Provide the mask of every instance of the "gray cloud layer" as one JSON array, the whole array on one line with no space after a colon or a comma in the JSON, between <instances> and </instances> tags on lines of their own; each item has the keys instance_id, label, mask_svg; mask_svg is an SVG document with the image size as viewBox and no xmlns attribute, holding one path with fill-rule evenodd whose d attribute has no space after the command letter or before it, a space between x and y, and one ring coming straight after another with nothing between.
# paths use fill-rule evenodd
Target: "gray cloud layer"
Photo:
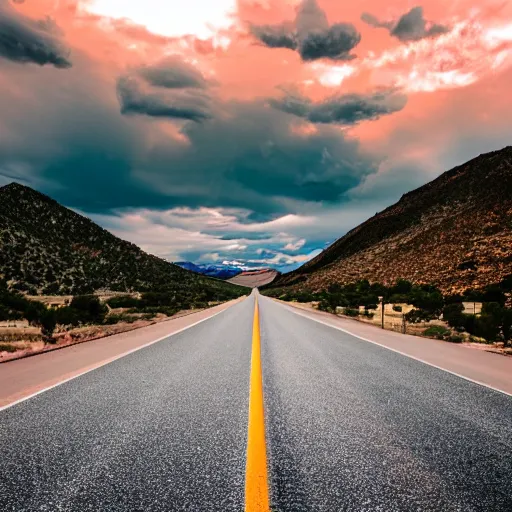
<instances>
[{"instance_id":1,"label":"gray cloud layer","mask_svg":"<svg viewBox=\"0 0 512 512\"><path fill-rule=\"evenodd\" d=\"M118 95L121 106L121 112L124 114L137 114L152 117L168 118L188 120L198 122L202 121L211 117L210 110L210 98L203 93L187 89L159 91L146 91L134 78L126 77L122 77L118 80L117 87Z\"/></svg>"},{"instance_id":2,"label":"gray cloud layer","mask_svg":"<svg viewBox=\"0 0 512 512\"><path fill-rule=\"evenodd\" d=\"M425 20L422 6L416 6L396 20L386 21L382 21L373 15L368 13L363 13L361 17L362 21L373 27L387 29L391 35L403 42L417 41L425 38L432 37L445 33L449 31L449 27L440 24L430 23Z\"/></svg>"},{"instance_id":3,"label":"gray cloud layer","mask_svg":"<svg viewBox=\"0 0 512 512\"><path fill-rule=\"evenodd\" d=\"M346 23L337 23L329 26L325 13L318 5L317 0L303 0L297 10L295 21L272 25L250 25L250 31L261 43L270 48L285 48L297 51L303 60L308 61L326 58L337 60L350 60L356 57L350 52L359 44L361 37L354 25Z\"/></svg>"},{"instance_id":4,"label":"gray cloud layer","mask_svg":"<svg viewBox=\"0 0 512 512\"><path fill-rule=\"evenodd\" d=\"M50 19L35 21L17 12L7 0L0 0L0 56L15 62L26 63L34 63L40 65L52 65L58 68L68 68L72 65L69 59L69 52L64 46L60 38L60 32L55 23Z\"/></svg>"},{"instance_id":5,"label":"gray cloud layer","mask_svg":"<svg viewBox=\"0 0 512 512\"><path fill-rule=\"evenodd\" d=\"M148 66L138 69L138 74L146 80L151 85L156 87L171 88L206 88L207 82L199 70L186 63L179 56L170 56L153 65Z\"/></svg>"},{"instance_id":6,"label":"gray cloud layer","mask_svg":"<svg viewBox=\"0 0 512 512\"><path fill-rule=\"evenodd\" d=\"M8 82L20 85L15 89L0 82L0 131L9 135L0 139L0 176L8 176L44 191L69 206L91 213L109 212L124 208L221 207L245 208L264 218L300 211L308 205L343 201L344 195L377 170L379 161L361 149L357 140L349 137L329 125L319 125L315 133L305 136L290 130L290 116L269 106L264 100L240 101L215 101L215 108L223 112L202 123L188 122L181 129L181 138L175 139L166 132L159 123L148 123L145 115L177 115L158 104L140 104L128 95L133 112L141 110L144 114L127 117L120 112L118 99L108 77L85 55L77 53L75 66L67 71L65 89L58 74L48 67L20 66L7 61L1 69ZM152 93L208 93L202 88L175 89L147 86ZM205 117L195 103L187 113L180 107L179 115L194 118ZM134 78L137 88L148 85L135 72L126 79L131 94L129 81ZM37 95L27 93L38 82ZM20 104L20 86L23 91L24 103Z\"/></svg>"},{"instance_id":7,"label":"gray cloud layer","mask_svg":"<svg viewBox=\"0 0 512 512\"><path fill-rule=\"evenodd\" d=\"M391 89L387 89L368 94L348 94L332 96L321 102L315 103L303 96L287 92L282 98L269 100L272 106L287 113L306 119L314 123L353 125L365 120L374 120L384 115L388 115L403 109L407 102L407 96Z\"/></svg>"},{"instance_id":8,"label":"gray cloud layer","mask_svg":"<svg viewBox=\"0 0 512 512\"><path fill-rule=\"evenodd\" d=\"M135 114L163 118L179 119L200 122L211 117L212 103L210 96L206 90L207 82L198 70L177 57L173 56L152 65L136 69L132 73L119 78L117 84L117 91L122 114Z\"/></svg>"}]
</instances>

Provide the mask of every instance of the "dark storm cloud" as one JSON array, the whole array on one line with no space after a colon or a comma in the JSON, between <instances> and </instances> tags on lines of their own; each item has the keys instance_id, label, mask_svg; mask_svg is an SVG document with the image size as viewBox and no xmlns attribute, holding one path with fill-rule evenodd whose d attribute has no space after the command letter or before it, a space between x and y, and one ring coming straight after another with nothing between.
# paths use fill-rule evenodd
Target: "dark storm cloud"
<instances>
[{"instance_id":1,"label":"dark storm cloud","mask_svg":"<svg viewBox=\"0 0 512 512\"><path fill-rule=\"evenodd\" d=\"M424 17L423 9L420 5L413 8L408 12L401 16L398 20L382 21L371 14L367 13L363 13L361 17L362 21L373 27L387 29L391 35L403 42L417 41L425 38L432 37L445 33L449 31L449 27L439 24L427 22Z\"/></svg>"},{"instance_id":2,"label":"dark storm cloud","mask_svg":"<svg viewBox=\"0 0 512 512\"><path fill-rule=\"evenodd\" d=\"M0 132L9 134L0 138L0 173L15 176L69 206L86 212L103 213L126 208L166 209L181 206L195 208L201 206L243 208L254 213L247 223L261 222L287 213L300 211L302 204L344 201L344 195L377 170L379 162L361 149L357 140L349 137L329 125L319 125L315 133L306 136L290 131L290 116L269 106L263 100L216 102L223 115L214 115L205 123L188 122L181 129L181 139L172 139L158 123L148 122L146 115L125 117L120 113L118 100L109 80L85 54L76 56L76 65L66 73L66 90L74 94L63 94L59 76L50 67L21 66L6 61L1 71L10 83L22 84L25 101L20 105L20 91L0 81ZM207 89L193 88L177 89L153 88L136 76L137 86L147 86L162 93L206 93ZM179 115L195 119L205 117L195 102L188 111L180 110ZM128 86L130 109L148 107L145 103L137 104ZM38 84L37 95L26 93L34 83ZM163 105L151 105L151 114Z\"/></svg>"},{"instance_id":3,"label":"dark storm cloud","mask_svg":"<svg viewBox=\"0 0 512 512\"><path fill-rule=\"evenodd\" d=\"M208 86L207 82L199 70L186 63L179 56L171 56L153 65L139 68L137 72L140 76L146 80L148 84L156 87L171 88L204 88Z\"/></svg>"},{"instance_id":4,"label":"dark storm cloud","mask_svg":"<svg viewBox=\"0 0 512 512\"><path fill-rule=\"evenodd\" d=\"M195 89L153 90L145 89L136 79L129 77L121 77L116 85L122 113L127 114L143 115L153 117L179 119L200 122L211 117L211 101L208 95Z\"/></svg>"},{"instance_id":5,"label":"dark storm cloud","mask_svg":"<svg viewBox=\"0 0 512 512\"><path fill-rule=\"evenodd\" d=\"M287 23L275 25L251 25L250 28L251 33L265 45L270 48L284 48L294 50L296 50L298 45L297 38L293 24Z\"/></svg>"},{"instance_id":6,"label":"dark storm cloud","mask_svg":"<svg viewBox=\"0 0 512 512\"><path fill-rule=\"evenodd\" d=\"M200 122L211 117L212 101L210 95L206 90L208 83L198 70L178 57L172 56L152 65L135 69L130 73L119 78L117 84L117 91L122 113L143 115L151 117L178 119Z\"/></svg>"},{"instance_id":7,"label":"dark storm cloud","mask_svg":"<svg viewBox=\"0 0 512 512\"><path fill-rule=\"evenodd\" d=\"M320 123L346 125L353 125L366 120L374 120L384 115L388 115L403 109L408 101L406 96L394 90L387 89L368 94L348 94L332 96L318 103L314 103L308 98L298 95L287 93L282 98L269 100L272 106L282 111L308 120L313 123Z\"/></svg>"},{"instance_id":8,"label":"dark storm cloud","mask_svg":"<svg viewBox=\"0 0 512 512\"><path fill-rule=\"evenodd\" d=\"M355 27L351 24L340 23L333 25L324 31L312 31L307 33L304 37L300 39L299 51L304 61L320 59L325 57L335 60L351 60L356 57L349 52L359 43L361 38Z\"/></svg>"},{"instance_id":9,"label":"dark storm cloud","mask_svg":"<svg viewBox=\"0 0 512 512\"><path fill-rule=\"evenodd\" d=\"M361 16L361 20L367 24L375 28L385 28L391 31L396 23L395 21L384 21L380 20L375 16L369 13L364 12Z\"/></svg>"},{"instance_id":10,"label":"dark storm cloud","mask_svg":"<svg viewBox=\"0 0 512 512\"><path fill-rule=\"evenodd\" d=\"M330 26L324 11L319 6L316 0L303 0L297 9L295 21L272 25L250 25L250 31L261 43L270 48L285 48L298 51L301 57L305 61L327 58L335 60L350 60L356 57L350 52L360 43L361 37L354 25L346 23L337 23Z\"/></svg>"},{"instance_id":11,"label":"dark storm cloud","mask_svg":"<svg viewBox=\"0 0 512 512\"><path fill-rule=\"evenodd\" d=\"M16 11L7 0L0 0L0 57L19 63L34 63L40 65L52 65L58 68L68 68L72 65L69 59L69 52L64 46L60 38L61 34L54 22L49 19L36 21L24 16Z\"/></svg>"},{"instance_id":12,"label":"dark storm cloud","mask_svg":"<svg viewBox=\"0 0 512 512\"><path fill-rule=\"evenodd\" d=\"M221 240L237 240L242 239L259 241L257 240L265 240L270 238L275 234L268 232L254 233L243 231L235 231L231 232L210 230L209 233L213 235L219 235Z\"/></svg>"},{"instance_id":13,"label":"dark storm cloud","mask_svg":"<svg viewBox=\"0 0 512 512\"><path fill-rule=\"evenodd\" d=\"M161 190L175 193L181 190L187 190L187 196L194 195L201 197L202 204L210 206L242 207L261 213L285 213L289 210L282 201L287 198L302 201L338 201L346 191L357 185L367 175L376 171L376 162L360 150L357 140L346 138L331 126L319 127L317 133L305 138L289 131L289 118L279 111L268 107L261 101L247 102L232 102L222 106L227 116L214 117L206 124L189 123L181 130L190 142L186 145L164 145L154 148L147 156L148 166L145 178Z\"/></svg>"}]
</instances>

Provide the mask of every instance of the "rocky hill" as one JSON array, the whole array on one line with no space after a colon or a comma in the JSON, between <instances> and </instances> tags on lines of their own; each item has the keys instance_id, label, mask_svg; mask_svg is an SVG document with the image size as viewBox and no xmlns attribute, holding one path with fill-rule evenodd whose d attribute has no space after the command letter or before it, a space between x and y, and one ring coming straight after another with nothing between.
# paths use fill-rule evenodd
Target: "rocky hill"
<instances>
[{"instance_id":1,"label":"rocky hill","mask_svg":"<svg viewBox=\"0 0 512 512\"><path fill-rule=\"evenodd\" d=\"M294 272L281 276L272 283L272 287L290 286L318 290L333 282L348 283L364 278L389 284L400 278L419 283L433 283L446 293L457 292L500 282L504 276L512 274L512 146L501 150L482 155L443 174L431 182L404 195L396 204L377 214L342 237L315 258Z\"/></svg>"},{"instance_id":2,"label":"rocky hill","mask_svg":"<svg viewBox=\"0 0 512 512\"><path fill-rule=\"evenodd\" d=\"M220 300L243 294L244 290L221 281L206 278L183 269L164 260L146 253L134 244L121 240L88 219L64 207L50 198L28 187L14 183L0 188L0 279L6 280L10 288L36 295L72 295L89 293L102 289L117 291L153 291L158 289L175 290L177 296L189 299L200 296L202 300Z\"/></svg>"},{"instance_id":3,"label":"rocky hill","mask_svg":"<svg viewBox=\"0 0 512 512\"><path fill-rule=\"evenodd\" d=\"M253 271L245 271L234 277L228 280L230 283L251 288L262 287L271 283L280 274L277 270L268 268L270 269L261 269Z\"/></svg>"}]
</instances>

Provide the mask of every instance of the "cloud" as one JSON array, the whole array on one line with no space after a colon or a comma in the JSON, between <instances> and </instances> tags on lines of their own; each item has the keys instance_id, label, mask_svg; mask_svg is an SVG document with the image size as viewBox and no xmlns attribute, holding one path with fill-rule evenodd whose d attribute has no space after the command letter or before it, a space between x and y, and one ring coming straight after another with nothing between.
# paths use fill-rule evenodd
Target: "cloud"
<instances>
[{"instance_id":1,"label":"cloud","mask_svg":"<svg viewBox=\"0 0 512 512\"><path fill-rule=\"evenodd\" d=\"M18 11L33 17L50 14L66 32L66 44L73 48L73 68L58 74L52 66L19 65L16 61L2 59L0 87L0 174L35 187L69 207L83 211L105 227L155 253L174 260L236 260L249 266L293 265L390 204L403 193L485 149L496 149L510 134L508 91L511 59L511 11L492 21L459 5L450 12L452 28L449 33L404 44L381 44L378 30L370 30L359 60L348 61L353 50L344 51L327 39L327 46L319 45L321 57L305 66L303 61L313 54L310 34L317 34L321 43L329 33L339 42L333 21L358 19L358 5L344 6L337 0L318 0L331 19L313 2L304 2L291 24L263 25L293 18L282 14L296 0L240 0L233 27L200 44L195 36L179 37L157 36L136 21L112 20L76 8L76 0L26 2ZM259 21L259 35L252 34L265 45L288 48L288 54L248 44L242 20ZM266 98L274 95L275 87L284 82L305 88L307 98L287 93L272 106ZM342 80L352 94L339 94L320 101L322 86L339 87ZM57 41L64 40L48 20L37 27ZM127 110L122 115L116 86L119 76ZM195 15L192 6L177 10L175 19ZM396 89L372 92L376 84L392 84ZM402 109L406 99L399 91L409 93L407 109L399 115L387 115ZM441 12L441 2L428 8ZM399 19L386 28L391 32ZM377 123L362 122L382 117ZM459 87L447 90L447 83Z\"/></svg>"},{"instance_id":2,"label":"cloud","mask_svg":"<svg viewBox=\"0 0 512 512\"><path fill-rule=\"evenodd\" d=\"M34 20L21 14L12 7L8 1L0 0L0 57L19 63L34 63L40 65L52 65L57 68L68 68L72 65L69 59L69 52L64 46L60 39L61 33L52 19Z\"/></svg>"},{"instance_id":3,"label":"cloud","mask_svg":"<svg viewBox=\"0 0 512 512\"><path fill-rule=\"evenodd\" d=\"M166 91L147 90L135 79L131 77L119 77L117 84L117 90L122 113L126 115L130 114L141 115L152 117L178 119L200 122L210 118L211 100L207 94L190 89Z\"/></svg>"},{"instance_id":4,"label":"cloud","mask_svg":"<svg viewBox=\"0 0 512 512\"><path fill-rule=\"evenodd\" d=\"M311 61L324 58L335 60L351 60L356 57L350 52L360 43L361 37L354 25L347 23L336 23L330 26L325 13L319 6L316 0L303 0L297 9L295 21L272 25L250 25L250 31L261 43L270 48L284 48L298 51L303 61Z\"/></svg>"},{"instance_id":5,"label":"cloud","mask_svg":"<svg viewBox=\"0 0 512 512\"><path fill-rule=\"evenodd\" d=\"M270 48L284 48L292 50L296 50L298 46L297 38L293 24L289 23L281 23L283 24L271 25L250 25L250 32L266 46Z\"/></svg>"},{"instance_id":6,"label":"cloud","mask_svg":"<svg viewBox=\"0 0 512 512\"><path fill-rule=\"evenodd\" d=\"M174 88L206 88L208 83L201 72L193 66L183 61L181 57L175 55L167 57L152 65L141 67L137 70L137 74L146 80L147 83L153 86L173 89Z\"/></svg>"},{"instance_id":7,"label":"cloud","mask_svg":"<svg viewBox=\"0 0 512 512\"><path fill-rule=\"evenodd\" d=\"M271 265L277 267L306 261L307 257L296 252L305 247L308 254L312 250L305 241L281 230L284 226L294 227L285 219L256 224L244 224L251 212L242 210L201 207L196 209L186 208L174 208L170 210L158 211L147 209L138 209L126 212L118 212L113 215L92 215L93 220L106 227L122 238L134 242L147 251L173 261L184 260L219 263L251 268ZM235 240L226 240L216 229L223 228L239 231L239 237ZM248 237L252 233L260 233L267 231L266 237L258 239ZM302 225L309 223L306 218L294 219ZM291 251L286 246L292 247Z\"/></svg>"},{"instance_id":8,"label":"cloud","mask_svg":"<svg viewBox=\"0 0 512 512\"><path fill-rule=\"evenodd\" d=\"M177 56L171 56L160 61L155 64L136 68L131 73L120 77L117 82L117 91L122 113L127 114L143 115L151 117L187 120L199 122L209 119L212 115L212 100L206 89L208 83L200 71Z\"/></svg>"},{"instance_id":9,"label":"cloud","mask_svg":"<svg viewBox=\"0 0 512 512\"><path fill-rule=\"evenodd\" d=\"M447 26L425 21L423 9L421 6L416 6L396 20L382 21L373 15L368 13L363 13L361 19L367 24L376 28L384 28L388 30L391 35L403 42L417 41L425 38L434 37L438 35L443 34L450 30Z\"/></svg>"},{"instance_id":10,"label":"cloud","mask_svg":"<svg viewBox=\"0 0 512 512\"><path fill-rule=\"evenodd\" d=\"M402 110L407 102L407 96L393 89L382 89L370 94L341 94L332 96L320 102L315 103L306 97L287 92L282 98L269 100L272 106L287 113L306 119L313 123L320 123L346 125L354 125L362 121L377 119L384 115L388 115Z\"/></svg>"},{"instance_id":11,"label":"cloud","mask_svg":"<svg viewBox=\"0 0 512 512\"><path fill-rule=\"evenodd\" d=\"M8 62L2 68L4 80L0 81L0 173L9 175L41 190L67 206L91 213L104 213L130 208L166 209L175 207L244 208L250 213L242 221L249 225L283 217L292 212L299 212L304 205L338 202L368 175L377 172L378 159L362 150L357 140L328 125L318 126L312 133L299 133L291 128L299 122L271 107L262 99L232 100L216 98L211 109L207 97L210 89L153 87L136 72L140 66L133 65L128 75L123 75L119 86L123 104L129 116L121 114L110 62L103 66L81 52L76 55L76 65L66 73L66 90L70 93L63 94L59 76L50 67L21 66ZM219 227L219 233L237 236L231 230ZM158 122L162 120L181 121L181 126ZM201 120L212 113L207 122L182 122L191 119ZM166 100L176 97L182 102L169 105ZM37 95L32 94L32 84L38 83Z\"/></svg>"},{"instance_id":12,"label":"cloud","mask_svg":"<svg viewBox=\"0 0 512 512\"><path fill-rule=\"evenodd\" d=\"M438 90L460 89L465 88L489 77L494 77L512 67L512 23L499 21L498 25L485 24L481 13L475 12L468 18L454 23L449 32L440 37L413 41L406 45L398 45L365 59L364 66L383 76L387 76L391 83L409 93L422 92L432 93Z\"/></svg>"},{"instance_id":13,"label":"cloud","mask_svg":"<svg viewBox=\"0 0 512 512\"><path fill-rule=\"evenodd\" d=\"M300 240L286 244L283 248L284 251L289 251L294 252L299 250L306 244L306 240L304 239L300 239Z\"/></svg>"}]
</instances>

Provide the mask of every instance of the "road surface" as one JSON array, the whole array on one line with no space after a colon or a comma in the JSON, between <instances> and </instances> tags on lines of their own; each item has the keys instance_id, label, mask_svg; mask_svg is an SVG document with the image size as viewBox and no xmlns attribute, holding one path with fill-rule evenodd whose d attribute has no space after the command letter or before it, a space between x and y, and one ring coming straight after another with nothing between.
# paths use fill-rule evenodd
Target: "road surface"
<instances>
[{"instance_id":1,"label":"road surface","mask_svg":"<svg viewBox=\"0 0 512 512\"><path fill-rule=\"evenodd\" d=\"M206 321L51 389L0 412L0 510L5 511L259 511L293 512L310 511L512 511L512 397L313 321L272 300L258 296L264 414L261 425L255 424L254 404L255 354L251 354L254 338L255 293ZM263 429L269 504L247 502L248 445L258 429Z\"/></svg>"}]
</instances>

